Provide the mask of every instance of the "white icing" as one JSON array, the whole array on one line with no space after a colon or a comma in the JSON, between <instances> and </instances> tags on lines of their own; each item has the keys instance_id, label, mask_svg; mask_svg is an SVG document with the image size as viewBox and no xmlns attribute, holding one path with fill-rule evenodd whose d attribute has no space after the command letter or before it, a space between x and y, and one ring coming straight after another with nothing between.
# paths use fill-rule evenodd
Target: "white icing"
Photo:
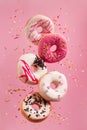
<instances>
[{"instance_id":1,"label":"white icing","mask_svg":"<svg viewBox=\"0 0 87 130\"><path fill-rule=\"evenodd\" d=\"M20 76L25 74L23 68L24 67L25 67L24 63L20 60L24 60L29 66L29 67L33 66L34 60L35 62L36 55L29 53L27 54L25 54L20 57L18 62L17 67L18 77L19 77L22 82L24 82L29 83L27 84L32 83L37 83L33 81L29 75L28 74L28 79L29 80L25 81L26 79L27 78L23 77L20 78ZM47 71L46 67L43 67L43 70L42 67L38 66L37 67L36 69L33 73L33 74L38 81Z\"/></svg>"},{"instance_id":2,"label":"white icing","mask_svg":"<svg viewBox=\"0 0 87 130\"><path fill-rule=\"evenodd\" d=\"M48 73L43 76L39 82L39 92L42 97L47 100L52 101L60 101L61 98L66 94L67 90L67 82L66 78L63 74L56 71L51 71L53 72ZM52 82L56 82L56 88L54 89L50 87Z\"/></svg>"},{"instance_id":3,"label":"white icing","mask_svg":"<svg viewBox=\"0 0 87 130\"><path fill-rule=\"evenodd\" d=\"M49 107L51 107L49 102L45 100L37 93L36 93L29 95L23 100L22 105L22 109L23 113L27 116L27 118L34 120L40 120L46 118L49 114L51 108ZM32 106L34 103L37 103L39 106L40 107L39 110L35 110ZM39 99L38 100L35 102L35 99ZM30 100L29 97L32 96L32 97ZM25 110L28 109L27 111ZM35 96L33 95L35 94ZM26 103L27 101L27 105Z\"/></svg>"}]
</instances>

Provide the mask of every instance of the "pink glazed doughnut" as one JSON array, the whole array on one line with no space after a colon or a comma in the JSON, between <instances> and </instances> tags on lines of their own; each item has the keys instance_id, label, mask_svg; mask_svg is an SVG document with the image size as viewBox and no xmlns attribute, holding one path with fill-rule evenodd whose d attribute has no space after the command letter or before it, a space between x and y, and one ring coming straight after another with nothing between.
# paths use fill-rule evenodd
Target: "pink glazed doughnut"
<instances>
[{"instance_id":1,"label":"pink glazed doughnut","mask_svg":"<svg viewBox=\"0 0 87 130\"><path fill-rule=\"evenodd\" d=\"M25 34L28 39L35 44L38 44L38 42L42 37L44 34L50 33L54 32L54 25L51 19L43 15L37 15L33 17L28 20L25 27ZM42 30L39 30L40 29Z\"/></svg>"},{"instance_id":2,"label":"pink glazed doughnut","mask_svg":"<svg viewBox=\"0 0 87 130\"><path fill-rule=\"evenodd\" d=\"M57 62L58 62L64 58L66 56L67 50L66 40L62 37L60 36L62 35L56 34L48 34L44 36L40 41L38 47L38 53L41 58L46 62L52 63ZM55 50L51 50L53 46L54 48L55 46Z\"/></svg>"}]
</instances>

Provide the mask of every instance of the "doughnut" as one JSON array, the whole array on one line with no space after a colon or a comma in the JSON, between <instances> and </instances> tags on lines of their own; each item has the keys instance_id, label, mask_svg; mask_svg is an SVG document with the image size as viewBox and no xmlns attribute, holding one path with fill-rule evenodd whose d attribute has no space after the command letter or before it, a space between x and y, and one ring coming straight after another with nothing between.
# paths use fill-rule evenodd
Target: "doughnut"
<instances>
[{"instance_id":1,"label":"doughnut","mask_svg":"<svg viewBox=\"0 0 87 130\"><path fill-rule=\"evenodd\" d=\"M67 90L67 82L66 78L63 74L58 72L59 71L54 71L50 72L46 74L40 79L39 84L39 92L42 97L46 100L51 101L60 101L65 94L66 94ZM55 86L55 88L52 88L52 82Z\"/></svg>"},{"instance_id":2,"label":"doughnut","mask_svg":"<svg viewBox=\"0 0 87 130\"><path fill-rule=\"evenodd\" d=\"M21 104L21 105L20 109L22 113L28 120L35 121L40 121L46 118L46 116L47 118L49 114L51 109L51 106L49 101L47 101L40 96L39 93L35 92L35 93L27 95L23 100ZM34 108L33 105L37 105L38 107L38 109Z\"/></svg>"},{"instance_id":3,"label":"doughnut","mask_svg":"<svg viewBox=\"0 0 87 130\"><path fill-rule=\"evenodd\" d=\"M54 25L50 18L46 17L48 16L41 15L37 15L33 17L28 20L25 26L25 34L28 39L35 44L38 44L38 42L42 37L44 34L50 33L54 32Z\"/></svg>"},{"instance_id":4,"label":"doughnut","mask_svg":"<svg viewBox=\"0 0 87 130\"><path fill-rule=\"evenodd\" d=\"M58 62L63 59L66 55L67 51L66 40L62 37L60 36L62 35L56 34L48 34L44 36L43 37L40 41L38 47L38 53L41 58L46 62L52 63L57 62ZM53 47L55 47L55 49L53 50L50 49Z\"/></svg>"},{"instance_id":5,"label":"doughnut","mask_svg":"<svg viewBox=\"0 0 87 130\"><path fill-rule=\"evenodd\" d=\"M31 84L29 83L33 84L37 84L39 79L42 77L40 76L43 76L47 71L46 65L45 64L43 60L36 55L31 53L27 53L29 54L25 54L20 57L17 64L17 70L19 79L23 82L26 83ZM34 71L32 71L31 67L33 67Z\"/></svg>"}]
</instances>

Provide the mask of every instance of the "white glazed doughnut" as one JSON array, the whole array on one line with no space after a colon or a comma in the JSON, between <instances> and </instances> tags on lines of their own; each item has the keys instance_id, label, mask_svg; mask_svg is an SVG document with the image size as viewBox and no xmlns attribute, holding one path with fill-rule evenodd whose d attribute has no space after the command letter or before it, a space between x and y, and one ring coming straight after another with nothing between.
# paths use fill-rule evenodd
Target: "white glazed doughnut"
<instances>
[{"instance_id":1,"label":"white glazed doughnut","mask_svg":"<svg viewBox=\"0 0 87 130\"><path fill-rule=\"evenodd\" d=\"M46 74L40 79L39 84L39 92L41 96L45 99L49 101L60 101L60 100L65 94L67 90L67 83L66 78L63 74L56 71L51 71L53 72L50 72ZM52 82L55 86L54 90L51 86Z\"/></svg>"},{"instance_id":2,"label":"white glazed doughnut","mask_svg":"<svg viewBox=\"0 0 87 130\"><path fill-rule=\"evenodd\" d=\"M39 93L35 92L37 93L30 94L27 96L25 98L22 102L21 107L22 108L20 108L22 113L28 120L35 121L39 121L45 119L47 116L48 118L49 112L50 114L51 107L50 102L47 101L40 96ZM36 104L37 106L38 104L39 109L38 110L32 106Z\"/></svg>"},{"instance_id":3,"label":"white glazed doughnut","mask_svg":"<svg viewBox=\"0 0 87 130\"><path fill-rule=\"evenodd\" d=\"M17 65L17 70L19 79L25 83L31 83L35 84L39 82L38 81L41 77L42 76L47 72L47 70L43 60L36 55L29 53L27 54L25 54L20 57ZM31 67L34 67L34 72L32 72Z\"/></svg>"},{"instance_id":4,"label":"white glazed doughnut","mask_svg":"<svg viewBox=\"0 0 87 130\"><path fill-rule=\"evenodd\" d=\"M51 19L46 16L42 15L37 15L33 17L28 20L25 27L25 34L28 39L32 42L36 44L38 44L38 42L42 37L44 34L50 33L54 32L54 25ZM42 30L37 30L40 29ZM39 31L41 32L38 32Z\"/></svg>"}]
</instances>

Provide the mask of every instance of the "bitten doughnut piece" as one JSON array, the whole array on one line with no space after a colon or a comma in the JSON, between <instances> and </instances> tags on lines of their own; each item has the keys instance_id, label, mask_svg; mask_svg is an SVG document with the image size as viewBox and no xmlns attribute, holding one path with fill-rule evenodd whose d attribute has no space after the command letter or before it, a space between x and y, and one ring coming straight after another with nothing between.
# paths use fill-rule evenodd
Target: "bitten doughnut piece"
<instances>
[{"instance_id":1,"label":"bitten doughnut piece","mask_svg":"<svg viewBox=\"0 0 87 130\"><path fill-rule=\"evenodd\" d=\"M40 121L44 119L49 115L51 108L50 102L47 101L40 96L39 93L35 92L35 93L27 95L24 99L21 104L21 111L24 116L28 119L32 121ZM38 110L34 108L33 109L33 105L36 105L34 104L38 105L39 109Z\"/></svg>"}]
</instances>

